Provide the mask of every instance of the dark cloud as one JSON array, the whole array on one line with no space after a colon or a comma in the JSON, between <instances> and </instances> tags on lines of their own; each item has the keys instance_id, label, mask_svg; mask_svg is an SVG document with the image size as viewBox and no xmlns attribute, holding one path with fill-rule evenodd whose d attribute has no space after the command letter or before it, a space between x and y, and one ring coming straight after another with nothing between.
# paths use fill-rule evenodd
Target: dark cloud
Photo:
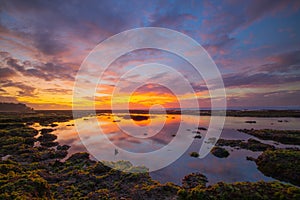
<instances>
[{"instance_id":1,"label":"dark cloud","mask_svg":"<svg viewBox=\"0 0 300 200\"><path fill-rule=\"evenodd\" d=\"M35 33L31 36L34 38L34 42L37 49L43 53L49 55L55 55L61 52L65 52L71 49L68 46L66 41L60 40L60 37L55 35L55 34L50 31L46 30L46 31Z\"/></svg>"},{"instance_id":2,"label":"dark cloud","mask_svg":"<svg viewBox=\"0 0 300 200\"><path fill-rule=\"evenodd\" d=\"M156 2L140 1L99 1L95 0L83 1L35 1L11 0L11 1L0 1L1 12L10 17L13 22L2 23L2 26L12 31L17 32L28 38L32 39L35 46L43 53L49 55L53 55L70 50L72 43L68 40L73 37L96 43L104 39L109 36L128 29L144 26L159 26L169 28L174 28L179 31L188 32L195 36L195 31L205 35L210 38L209 42L205 45L219 48L224 45L232 43L234 39L231 35L233 31L241 27L249 25L265 16L278 12L288 7L292 9L299 8L299 4L295 1L275 1L271 0L237 1L231 1L221 4L218 0L215 4L210 1L190 1L186 2L180 1L160 1ZM194 26L191 26L190 22L194 22ZM199 27L202 20L201 28Z\"/></svg>"},{"instance_id":3,"label":"dark cloud","mask_svg":"<svg viewBox=\"0 0 300 200\"><path fill-rule=\"evenodd\" d=\"M15 103L19 103L19 101L15 98L17 97L5 96L0 96L0 102L4 102Z\"/></svg>"},{"instance_id":4,"label":"dark cloud","mask_svg":"<svg viewBox=\"0 0 300 200\"><path fill-rule=\"evenodd\" d=\"M234 73L236 74L231 74L223 76L223 79L225 87L243 87L247 86L254 87L261 86L276 85L280 84L291 83L300 81L300 76L294 75L285 75L285 76L268 73L258 73L254 74L238 73Z\"/></svg>"},{"instance_id":5,"label":"dark cloud","mask_svg":"<svg viewBox=\"0 0 300 200\"><path fill-rule=\"evenodd\" d=\"M75 64L67 63L61 64L53 63L47 62L49 63L33 63L29 61L22 61L18 59L11 57L10 54L5 54L3 53L2 59L4 59L0 61L5 64L7 68L1 68L6 70L3 70L3 74L10 75L14 75L14 70L21 73L23 76L30 77L34 77L46 80L46 81L50 81L56 79L70 80L74 80L74 76L75 76L77 71L77 67ZM2 72L1 75L2 77Z\"/></svg>"},{"instance_id":6,"label":"dark cloud","mask_svg":"<svg viewBox=\"0 0 300 200\"><path fill-rule=\"evenodd\" d=\"M276 106L291 106L289 107L295 106L299 106L300 92L300 90L296 90L292 91L288 90L280 90L280 91L261 93L250 93L246 94L242 97L232 97L228 96L227 98L228 106L234 106L238 105L242 107L255 107Z\"/></svg>"},{"instance_id":7,"label":"dark cloud","mask_svg":"<svg viewBox=\"0 0 300 200\"><path fill-rule=\"evenodd\" d=\"M200 83L198 82L196 83L191 83L192 89L193 87L194 92L200 92L207 91L208 90L205 84L204 83Z\"/></svg>"},{"instance_id":8,"label":"dark cloud","mask_svg":"<svg viewBox=\"0 0 300 200\"><path fill-rule=\"evenodd\" d=\"M293 73L298 72L299 75L300 71L300 51L298 50L296 51L294 51L281 54L269 57L269 60L271 63L266 64L262 66L257 70L261 71L273 72L288 73Z\"/></svg>"},{"instance_id":9,"label":"dark cloud","mask_svg":"<svg viewBox=\"0 0 300 200\"><path fill-rule=\"evenodd\" d=\"M19 33L26 37L31 39L36 47L45 54L50 55L55 55L59 53L67 51L72 47L72 42L68 39L76 37L94 43L92 47L105 38L111 35L130 28L139 27L141 24L143 10L145 5L141 2L135 2L135 6L130 6L131 2L119 1L96 1L91 0L87 2L83 1L31 1L14 0L10 1L2 1L0 5L2 12L14 19L14 24L4 24L8 29Z\"/></svg>"},{"instance_id":10,"label":"dark cloud","mask_svg":"<svg viewBox=\"0 0 300 200\"><path fill-rule=\"evenodd\" d=\"M261 86L281 84L297 82L300 81L300 51L294 51L285 53L269 57L268 59L269 63L256 67L251 68L246 71L238 73L229 74L223 76L223 80L226 87L233 87L256 86Z\"/></svg>"},{"instance_id":11,"label":"dark cloud","mask_svg":"<svg viewBox=\"0 0 300 200\"><path fill-rule=\"evenodd\" d=\"M10 80L5 80L7 81L0 81L0 84L1 88L10 87L14 87L20 89L20 91L18 91L18 96L35 96L35 88L31 86L25 84L21 82L14 82Z\"/></svg>"},{"instance_id":12,"label":"dark cloud","mask_svg":"<svg viewBox=\"0 0 300 200\"><path fill-rule=\"evenodd\" d=\"M12 77L12 76L16 75L16 72L13 70L9 68L5 67L6 68L0 68L0 77L1 79L6 78Z\"/></svg>"},{"instance_id":13,"label":"dark cloud","mask_svg":"<svg viewBox=\"0 0 300 200\"><path fill-rule=\"evenodd\" d=\"M44 89L43 91L56 94L72 94L72 90L60 88L47 88L49 89Z\"/></svg>"},{"instance_id":14,"label":"dark cloud","mask_svg":"<svg viewBox=\"0 0 300 200\"><path fill-rule=\"evenodd\" d=\"M285 8L289 6L292 8L295 6L297 6L297 4L295 1L291 0L284 1L280 0L253 0L246 8L245 14L246 16L246 23L250 24L251 23L256 20L257 20L266 15L273 14L276 12L280 11Z\"/></svg>"}]
</instances>

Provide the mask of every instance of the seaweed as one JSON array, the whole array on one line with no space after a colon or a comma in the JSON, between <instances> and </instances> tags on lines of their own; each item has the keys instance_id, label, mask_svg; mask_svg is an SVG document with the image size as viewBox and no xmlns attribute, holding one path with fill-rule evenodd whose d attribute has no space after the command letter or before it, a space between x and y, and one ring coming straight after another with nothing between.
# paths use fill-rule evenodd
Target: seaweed
<instances>
[{"instance_id":1,"label":"seaweed","mask_svg":"<svg viewBox=\"0 0 300 200\"><path fill-rule=\"evenodd\" d=\"M263 129L259 130L251 129L238 129L238 131L243 132L247 134L251 135L263 140L271 140L282 143L283 144L287 144L300 145L300 130L281 130Z\"/></svg>"},{"instance_id":2,"label":"seaweed","mask_svg":"<svg viewBox=\"0 0 300 200\"><path fill-rule=\"evenodd\" d=\"M282 149L279 149L275 150L268 150L264 152L255 160L259 170L267 176L270 176L274 178L282 181L289 182L298 186L300 186L300 150Z\"/></svg>"}]
</instances>

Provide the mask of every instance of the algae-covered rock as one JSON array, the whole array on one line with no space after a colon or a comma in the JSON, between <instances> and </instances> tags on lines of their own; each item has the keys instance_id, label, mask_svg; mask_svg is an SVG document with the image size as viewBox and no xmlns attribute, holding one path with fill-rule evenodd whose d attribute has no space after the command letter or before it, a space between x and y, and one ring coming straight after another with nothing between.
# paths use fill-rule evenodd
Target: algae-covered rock
<instances>
[{"instance_id":1,"label":"algae-covered rock","mask_svg":"<svg viewBox=\"0 0 300 200\"><path fill-rule=\"evenodd\" d=\"M268 149L274 149L276 148L272 145L261 143L261 142L254 139L250 138L247 142L242 140L233 140L219 139L216 144L218 146L225 146L236 147L244 149L247 149L253 151L264 151Z\"/></svg>"},{"instance_id":2,"label":"algae-covered rock","mask_svg":"<svg viewBox=\"0 0 300 200\"><path fill-rule=\"evenodd\" d=\"M53 141L57 139L57 136L53 134L50 134L46 133L44 134L39 137L38 138L37 140L41 142L48 142Z\"/></svg>"},{"instance_id":3,"label":"algae-covered rock","mask_svg":"<svg viewBox=\"0 0 300 200\"><path fill-rule=\"evenodd\" d=\"M255 183L247 182L240 182L228 184L223 182L220 182L211 186L204 188L202 186L198 186L189 190L182 189L178 191L179 199L183 200L188 200L203 199L208 200L231 199L256 200L269 199L273 200L284 199L288 200L299 199L300 195L300 189L296 187L290 185L284 184L277 182L266 182L260 181Z\"/></svg>"},{"instance_id":4,"label":"algae-covered rock","mask_svg":"<svg viewBox=\"0 0 300 200\"><path fill-rule=\"evenodd\" d=\"M300 130L281 130L263 129L259 130L251 129L238 129L238 131L243 132L250 135L254 136L260 139L267 140L271 140L279 142L285 144L289 144L300 145Z\"/></svg>"},{"instance_id":5,"label":"algae-covered rock","mask_svg":"<svg viewBox=\"0 0 300 200\"><path fill-rule=\"evenodd\" d=\"M202 174L198 173L192 173L190 174L185 176L182 181L182 187L186 189L190 189L194 188L198 186L201 187L201 186L205 188L208 181L206 176Z\"/></svg>"},{"instance_id":6,"label":"algae-covered rock","mask_svg":"<svg viewBox=\"0 0 300 200\"><path fill-rule=\"evenodd\" d=\"M72 146L66 145L58 145L57 148L57 150L67 150Z\"/></svg>"},{"instance_id":7,"label":"algae-covered rock","mask_svg":"<svg viewBox=\"0 0 300 200\"><path fill-rule=\"evenodd\" d=\"M300 186L300 150L295 150L279 149L277 150L268 150L264 152L258 157L255 161L258 166L258 169L263 172L266 176L270 176L274 178L282 181L289 182L298 186Z\"/></svg>"},{"instance_id":8,"label":"algae-covered rock","mask_svg":"<svg viewBox=\"0 0 300 200\"><path fill-rule=\"evenodd\" d=\"M225 158L229 156L229 152L225 149L224 148L215 146L211 151L211 153L215 156L219 158Z\"/></svg>"}]
</instances>

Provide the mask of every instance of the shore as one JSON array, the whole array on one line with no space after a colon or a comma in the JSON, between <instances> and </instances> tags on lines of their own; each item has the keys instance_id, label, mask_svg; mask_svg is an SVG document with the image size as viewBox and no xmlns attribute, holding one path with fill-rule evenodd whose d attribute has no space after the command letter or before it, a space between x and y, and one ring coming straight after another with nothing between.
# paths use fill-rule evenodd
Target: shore
<instances>
[{"instance_id":1,"label":"shore","mask_svg":"<svg viewBox=\"0 0 300 200\"><path fill-rule=\"evenodd\" d=\"M234 197L238 199L295 199L300 197L300 184L297 179L300 175L299 164L300 149L279 149L251 140L247 142L218 140L217 147L234 145L240 148L263 150L263 153L256 159L252 159L263 173L285 183L277 181L267 182L262 181L256 182L219 183L207 186L207 178L200 172L186 175L182 181L182 187L171 183L162 184L156 181L152 180L145 168L134 166L127 161L120 161L112 164L115 168L111 168L102 163L90 159L90 155L84 152L74 154L65 161L61 161L68 153L69 146L57 144L55 135L51 133L55 126L55 122L63 122L74 118L71 111L39 111L35 113L25 114L17 113L1 114L0 119L1 135L0 133L1 150L0 155L2 159L0 166L1 179L0 186L0 199L30 198L35 199L43 198L48 199L165 199L228 199ZM276 131L276 142L285 142L289 144L299 141L299 131L290 132ZM240 130L261 138L267 137L268 131ZM28 126L36 123L42 124L50 128L38 131ZM144 173L134 173L126 172L126 171L143 170ZM36 142L40 142L40 146L35 146ZM124 170L119 172L118 168Z\"/></svg>"}]
</instances>

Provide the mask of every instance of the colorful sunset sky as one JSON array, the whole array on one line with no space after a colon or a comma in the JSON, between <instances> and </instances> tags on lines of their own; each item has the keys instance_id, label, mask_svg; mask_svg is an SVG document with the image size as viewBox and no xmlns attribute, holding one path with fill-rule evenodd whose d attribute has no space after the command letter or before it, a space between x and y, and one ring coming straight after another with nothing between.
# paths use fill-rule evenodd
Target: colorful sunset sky
<instances>
[{"instance_id":1,"label":"colorful sunset sky","mask_svg":"<svg viewBox=\"0 0 300 200\"><path fill-rule=\"evenodd\" d=\"M227 103L229 107L300 107L300 1L255 0L251 1L228 0L224 1L144 1L140 0L116 1L110 0L104 1L94 0L81 1L11 0L0 0L0 102L21 102L37 110L44 109L72 109L73 88L76 75L82 63L94 47L102 41L125 30L143 27L163 27L184 33L195 40L205 48L216 64L222 76L227 94ZM200 76L195 76L190 64L183 59L171 53L153 49L144 49L128 53L118 58L111 64L110 69L104 73L102 86L96 89L96 96L85 96L86 101L96 101L97 108L102 109L110 108L111 96L112 91L119 91L115 100L118 108L122 108L129 103L132 108L141 109L157 104L161 104L166 107L178 107L178 99L186 102L185 107L189 107L189 100L196 97L185 91L173 93L167 88L160 85L161 80L175 84L180 89L178 78L167 71L146 69L127 74L135 67L147 63L160 63L172 67L189 80L201 108L208 108L210 104L210 97L205 83ZM133 93L129 93L132 81L137 80L142 81L147 78L159 83L143 85ZM116 90L117 84L122 81L122 90ZM148 40L156 39L149 36Z\"/></svg>"}]
</instances>

